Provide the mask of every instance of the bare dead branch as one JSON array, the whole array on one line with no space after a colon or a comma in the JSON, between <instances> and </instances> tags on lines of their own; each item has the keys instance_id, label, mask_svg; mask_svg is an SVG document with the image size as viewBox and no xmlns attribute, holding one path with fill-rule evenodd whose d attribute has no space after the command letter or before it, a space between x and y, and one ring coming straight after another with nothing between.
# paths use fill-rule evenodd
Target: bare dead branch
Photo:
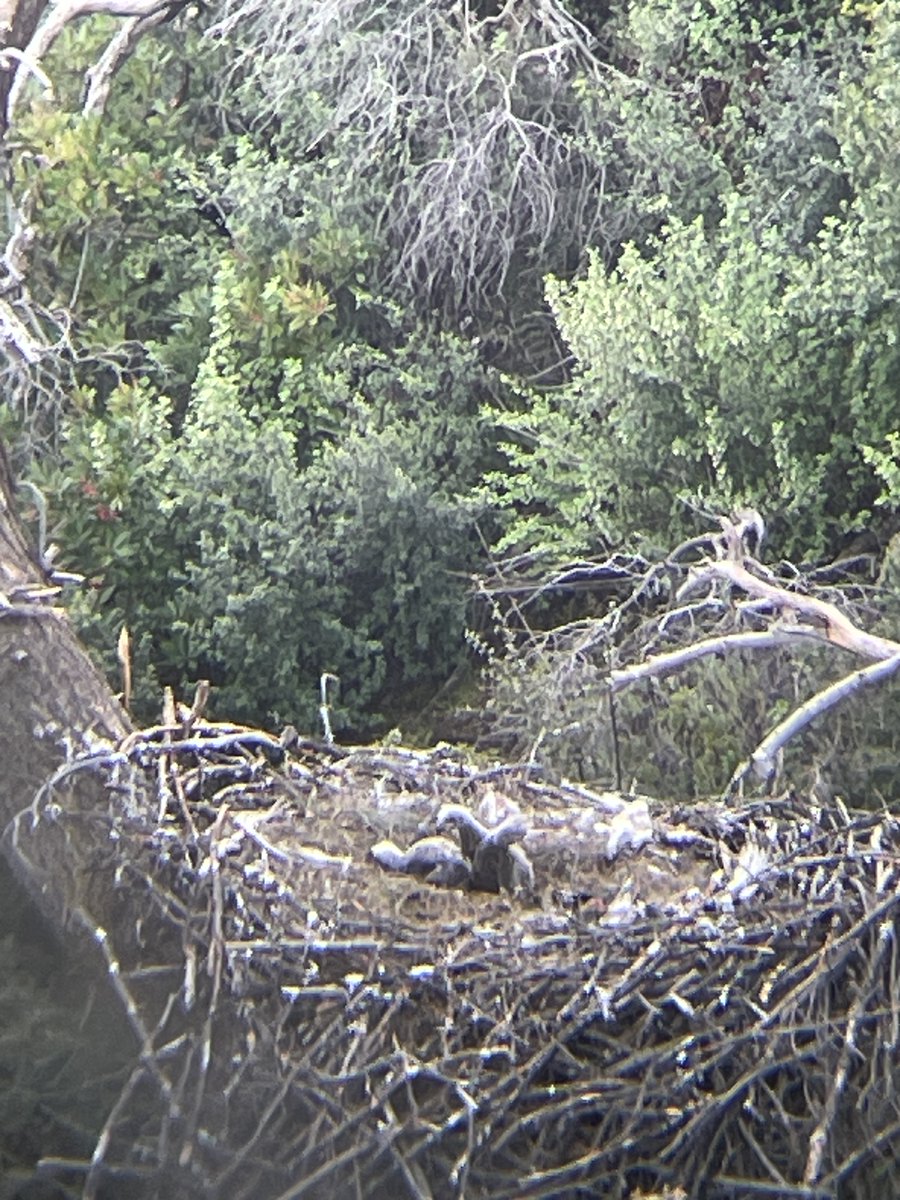
<instances>
[{"instance_id":1,"label":"bare dead branch","mask_svg":"<svg viewBox=\"0 0 900 1200\"><path fill-rule=\"evenodd\" d=\"M776 772L778 757L785 745L816 718L865 687L879 683L892 676L900 666L900 649L894 655L854 672L821 691L804 703L774 728L752 753L749 759L735 770L725 794L726 798L733 794L743 779L751 772L764 781L770 781Z\"/></svg>"},{"instance_id":2,"label":"bare dead branch","mask_svg":"<svg viewBox=\"0 0 900 1200\"><path fill-rule=\"evenodd\" d=\"M95 113L102 113L105 109L114 75L134 51L141 37L150 30L170 19L172 3L160 7L146 16L135 16L128 19L108 44L100 58L87 72L88 88L82 111L85 116Z\"/></svg>"},{"instance_id":3,"label":"bare dead branch","mask_svg":"<svg viewBox=\"0 0 900 1200\"><path fill-rule=\"evenodd\" d=\"M8 67L11 60L18 62L22 70L33 75L42 86L48 99L52 101L54 94L53 83L38 63L31 60L26 53L14 47L7 46L0 53L0 59L4 67Z\"/></svg>"},{"instance_id":4,"label":"bare dead branch","mask_svg":"<svg viewBox=\"0 0 900 1200\"><path fill-rule=\"evenodd\" d=\"M884 659L900 652L900 643L868 634L859 628L833 604L811 596L805 596L767 582L751 572L743 562L721 561L703 566L696 574L697 581L702 582L705 578L726 580L753 596L766 600L778 612L785 614L793 613L798 620L804 619L823 631L823 636L832 644L868 658Z\"/></svg>"},{"instance_id":5,"label":"bare dead branch","mask_svg":"<svg viewBox=\"0 0 900 1200\"><path fill-rule=\"evenodd\" d=\"M39 344L16 313L11 305L4 299L0 298L0 342L5 352L28 366L33 366L39 361L44 347Z\"/></svg>"},{"instance_id":6,"label":"bare dead branch","mask_svg":"<svg viewBox=\"0 0 900 1200\"><path fill-rule=\"evenodd\" d=\"M633 685L686 672L698 662L737 653L779 650L803 640L874 660L875 666L829 684L799 706L794 694L790 696L791 713L763 738L754 752L732 772L724 794L730 797L749 773L771 783L784 746L817 718L866 686L893 675L900 642L868 632L850 607L832 599L842 593L814 586L798 572L786 569L781 579L748 554L747 538L758 542L765 525L757 512L746 512L740 518L720 518L721 532L691 539L658 563L616 555L604 562L573 562L541 580L523 583L520 571L534 568L530 559L494 567L494 578L480 590L494 614L510 613L504 631L508 657L496 661L495 674L515 695L532 681L527 707L509 716L510 728L523 730L510 749L542 747L551 762L556 747L571 747L577 762L584 744L601 745L608 778L619 778L623 739L621 714L607 712L606 706ZM578 618L543 632L529 629L518 616L537 599L545 600L558 591L568 598L578 588L595 592L605 615ZM713 691L728 691L727 674L708 677ZM647 693L652 706L657 695L664 707L666 693ZM738 670L762 671L742 664ZM735 711L735 729L743 722ZM626 710L624 744L628 743Z\"/></svg>"},{"instance_id":7,"label":"bare dead branch","mask_svg":"<svg viewBox=\"0 0 900 1200\"><path fill-rule=\"evenodd\" d=\"M255 81L265 114L292 125L301 153L341 140L359 178L378 181L383 202L375 220L387 248L382 256L388 283L440 307L496 303L510 268L521 269L522 250L533 259L553 245L581 247L595 217L606 169L592 161L579 137L579 107L572 103L571 81L580 74L594 79L599 69L588 34L563 3L548 0L526 9L511 4L485 17L467 0L381 3L376 10L358 0L290 0L274 8L254 0L225 0L209 36L227 39L238 48L235 71ZM310 107L298 128L296 98L298 75L311 95L328 98L326 106ZM554 115L565 108L565 133Z\"/></svg>"},{"instance_id":8,"label":"bare dead branch","mask_svg":"<svg viewBox=\"0 0 900 1200\"><path fill-rule=\"evenodd\" d=\"M68 24L81 17L100 13L120 17L129 17L143 22L161 14L161 20L183 6L184 0L62 0L47 10L44 17L24 51L8 97L6 119L11 126L28 75L40 72L42 60ZM126 52L121 49L119 62Z\"/></svg>"},{"instance_id":9,"label":"bare dead branch","mask_svg":"<svg viewBox=\"0 0 900 1200\"><path fill-rule=\"evenodd\" d=\"M764 632L748 632L728 634L703 640L671 652L654 656L643 662L631 666L610 671L610 690L615 693L649 678L660 678L684 668L690 663L710 656L721 655L737 651L768 649L784 644L802 631L781 626Z\"/></svg>"}]
</instances>

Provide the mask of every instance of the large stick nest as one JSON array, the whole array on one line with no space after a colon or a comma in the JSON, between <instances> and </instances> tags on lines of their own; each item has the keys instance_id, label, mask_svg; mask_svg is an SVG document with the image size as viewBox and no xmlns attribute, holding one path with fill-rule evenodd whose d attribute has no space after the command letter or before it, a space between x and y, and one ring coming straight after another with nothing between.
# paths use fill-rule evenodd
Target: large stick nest
<instances>
[{"instance_id":1,"label":"large stick nest","mask_svg":"<svg viewBox=\"0 0 900 1200\"><path fill-rule=\"evenodd\" d=\"M141 1054L85 1174L84 1195L102 1195L109 1181L144 1180L142 1195L173 1193L217 1196L518 1197L691 1195L764 1196L882 1196L900 1130L894 1084L900 1026L896 950L899 823L889 815L853 813L786 794L731 809L718 804L674 809L646 799L544 784L527 766L481 769L447 748L423 752L388 746L351 749L271 737L258 731L196 723L133 734L120 748L71 763L40 794L13 837L21 857L33 862L41 831L65 831L74 780L101 770L108 779L109 813L103 826L121 848L115 878L135 901L141 932L155 919L179 933L175 960L155 961L152 939L144 931L118 959L110 935L92 927L141 1043ZM488 825L503 811L521 811L535 880L509 892L436 885L373 862L371 848L389 837L403 850L436 830L439 813L448 802L479 811ZM91 925L89 894L78 918Z\"/></svg>"}]
</instances>

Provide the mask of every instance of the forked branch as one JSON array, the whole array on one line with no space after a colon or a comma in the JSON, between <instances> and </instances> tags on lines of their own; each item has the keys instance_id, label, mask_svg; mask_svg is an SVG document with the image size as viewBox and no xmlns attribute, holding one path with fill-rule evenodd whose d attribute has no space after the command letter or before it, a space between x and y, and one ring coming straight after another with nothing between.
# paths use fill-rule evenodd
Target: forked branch
<instances>
[{"instance_id":1,"label":"forked branch","mask_svg":"<svg viewBox=\"0 0 900 1200\"><path fill-rule=\"evenodd\" d=\"M578 563L532 586L495 569L502 587L483 587L496 607L505 598L518 614L535 599L545 600L555 591L570 596L577 587L616 597L601 617L579 619L539 634L515 625L521 645L517 651L531 666L542 661L553 665L544 685L547 716L541 722L539 741L551 727L554 737L580 737L596 720L596 700L614 696L636 684L672 676L701 661L746 652L781 650L800 638L848 652L864 663L791 709L731 775L724 798L732 797L749 774L771 786L777 773L783 748L817 718L864 689L891 678L900 666L900 641L868 632L834 592L824 594L799 574L781 579L751 555L765 531L761 517L747 509L731 518L719 518L720 531L686 542L659 563L630 559L626 570L621 555L604 563ZM570 694L588 715L572 721L553 720L552 711L567 711Z\"/></svg>"}]
</instances>

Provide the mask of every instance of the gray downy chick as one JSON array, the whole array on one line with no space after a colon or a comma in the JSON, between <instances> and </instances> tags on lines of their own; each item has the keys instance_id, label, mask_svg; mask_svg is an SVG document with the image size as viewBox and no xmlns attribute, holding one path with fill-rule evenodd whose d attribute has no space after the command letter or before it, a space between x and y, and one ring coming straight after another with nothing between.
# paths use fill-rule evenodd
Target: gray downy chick
<instances>
[{"instance_id":1,"label":"gray downy chick","mask_svg":"<svg viewBox=\"0 0 900 1200\"><path fill-rule=\"evenodd\" d=\"M429 883L446 886L460 886L468 883L471 876L471 866L455 843L446 837L433 836L423 838L413 843L408 850L403 851L391 840L382 840L371 848L370 855L385 869L401 872L424 878Z\"/></svg>"},{"instance_id":2,"label":"gray downy chick","mask_svg":"<svg viewBox=\"0 0 900 1200\"><path fill-rule=\"evenodd\" d=\"M438 813L437 828L441 830L452 826L457 830L463 855L471 864L471 885L473 889L497 893L502 890L515 891L532 888L534 884L534 873L529 859L519 844L528 833L528 823L520 812L512 813L495 827L489 828L482 824L469 809L457 804L446 804Z\"/></svg>"}]
</instances>

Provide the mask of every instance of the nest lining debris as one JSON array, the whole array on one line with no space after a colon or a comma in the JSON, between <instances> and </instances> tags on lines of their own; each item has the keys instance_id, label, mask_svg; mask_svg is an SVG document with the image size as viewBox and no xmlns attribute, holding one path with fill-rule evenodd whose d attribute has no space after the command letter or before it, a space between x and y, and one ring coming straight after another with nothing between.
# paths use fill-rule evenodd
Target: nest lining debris
<instances>
[{"instance_id":1,"label":"nest lining debris","mask_svg":"<svg viewBox=\"0 0 900 1200\"><path fill-rule=\"evenodd\" d=\"M261 731L199 724L187 731L154 728L84 766L108 775L111 830L121 844L143 849L128 871L143 878L147 898L183 930L184 969L169 999L188 1015L175 1050L170 1015L145 1037L142 1071L155 1077L168 1110L136 1136L123 1111L112 1113L104 1144L108 1170L166 1168L174 1155L201 1195L258 1196L532 1197L695 1195L840 1197L885 1195L883 1172L900 1139L900 1109L894 1087L900 1029L896 898L900 824L890 815L854 813L789 794L732 807L678 806L541 781L527 766L480 768L447 747L425 752L390 746L346 748L300 741L291 750ZM532 875L474 887L478 845L465 845L465 823L450 805L478 815L487 836L512 820L516 836L494 839L527 858ZM433 882L380 860L377 848L391 842L406 857L421 839L456 837L469 874ZM138 1015L153 962L117 964L119 986ZM65 814L66 779L40 800ZM175 1098L197 1114L192 1126L171 1120ZM209 1065L195 1077L185 1070L186 1055Z\"/></svg>"}]
</instances>

